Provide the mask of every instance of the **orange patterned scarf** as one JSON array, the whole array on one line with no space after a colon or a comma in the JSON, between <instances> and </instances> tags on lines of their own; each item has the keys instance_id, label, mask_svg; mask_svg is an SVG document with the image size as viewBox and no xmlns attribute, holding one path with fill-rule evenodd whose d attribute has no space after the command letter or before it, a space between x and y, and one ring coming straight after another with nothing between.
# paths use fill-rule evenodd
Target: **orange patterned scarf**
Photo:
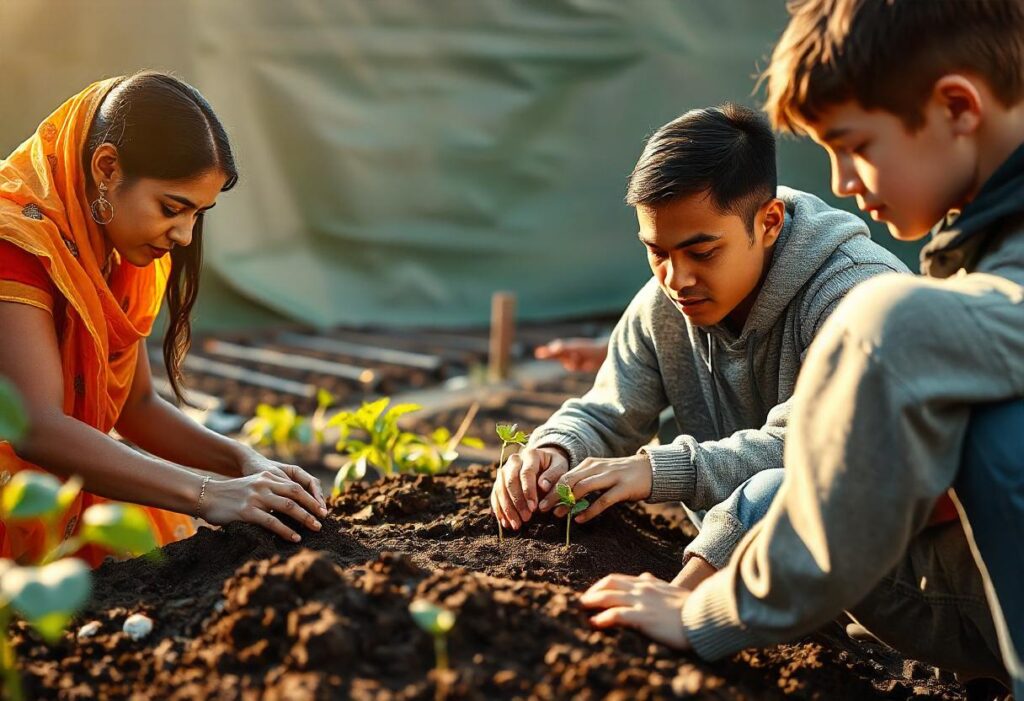
<instances>
[{"instance_id":1,"label":"orange patterned scarf","mask_svg":"<svg viewBox=\"0 0 1024 701\"><path fill-rule=\"evenodd\" d=\"M131 388L141 340L150 334L170 272L169 256L143 268L118 264L108 280L103 273L108 263L103 233L90 215L82 157L92 120L105 95L121 79L117 78L95 83L63 104L40 125L36 132L0 164L0 237L39 258L64 300L60 346L64 387L64 412L105 433L115 426ZM41 556L42 530L38 524L0 524L0 556L30 561ZM147 508L161 544L192 534L194 530L190 517ZM43 469L19 459L9 444L0 442L0 479L21 469ZM84 493L69 511L61 526L65 538L74 532L81 510L103 499ZM94 565L102 558L100 553L87 554Z\"/></svg>"}]
</instances>

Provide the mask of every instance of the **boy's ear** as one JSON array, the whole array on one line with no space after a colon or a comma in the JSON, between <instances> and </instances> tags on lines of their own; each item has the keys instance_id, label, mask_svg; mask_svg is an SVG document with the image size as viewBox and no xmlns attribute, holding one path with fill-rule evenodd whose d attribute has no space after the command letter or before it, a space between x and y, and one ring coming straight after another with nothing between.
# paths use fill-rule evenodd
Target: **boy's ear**
<instances>
[{"instance_id":1,"label":"boy's ear","mask_svg":"<svg viewBox=\"0 0 1024 701\"><path fill-rule=\"evenodd\" d=\"M932 101L939 106L949 123L953 133L958 136L970 135L976 131L982 119L982 96L974 80L962 74L948 74L939 78L934 85L932 93Z\"/></svg>"},{"instance_id":2,"label":"boy's ear","mask_svg":"<svg viewBox=\"0 0 1024 701\"><path fill-rule=\"evenodd\" d=\"M760 215L755 218L755 225L760 231L763 247L768 248L774 245L781 232L784 223L785 209L785 204L780 198L773 198L763 205Z\"/></svg>"}]
</instances>

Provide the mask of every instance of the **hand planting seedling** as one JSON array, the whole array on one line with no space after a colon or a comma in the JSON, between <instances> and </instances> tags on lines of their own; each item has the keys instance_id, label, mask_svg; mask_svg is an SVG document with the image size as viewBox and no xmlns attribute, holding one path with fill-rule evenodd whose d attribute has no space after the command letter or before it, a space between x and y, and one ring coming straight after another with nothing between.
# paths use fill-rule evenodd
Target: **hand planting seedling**
<instances>
[{"instance_id":1,"label":"hand planting seedling","mask_svg":"<svg viewBox=\"0 0 1024 701\"><path fill-rule=\"evenodd\" d=\"M514 445L525 446L530 435L518 429L518 424L511 424L503 423L497 425L496 432L502 443L501 451L498 463L498 470L502 467L505 461L505 452L509 445ZM499 543L503 543L503 529L500 519L498 521L499 539Z\"/></svg>"},{"instance_id":2,"label":"hand planting seedling","mask_svg":"<svg viewBox=\"0 0 1024 701\"><path fill-rule=\"evenodd\" d=\"M557 492L560 504L567 508L566 544L567 548L570 544L570 528L573 517L584 510L589 506L589 502L585 499L576 500L572 490L566 483L559 482L556 487Z\"/></svg>"},{"instance_id":3,"label":"hand planting seedling","mask_svg":"<svg viewBox=\"0 0 1024 701\"><path fill-rule=\"evenodd\" d=\"M449 664L447 648L447 635L453 627L456 619L453 612L423 599L415 599L410 603L409 610L414 620L419 627L433 637L435 653L435 668L439 671L448 669Z\"/></svg>"}]
</instances>

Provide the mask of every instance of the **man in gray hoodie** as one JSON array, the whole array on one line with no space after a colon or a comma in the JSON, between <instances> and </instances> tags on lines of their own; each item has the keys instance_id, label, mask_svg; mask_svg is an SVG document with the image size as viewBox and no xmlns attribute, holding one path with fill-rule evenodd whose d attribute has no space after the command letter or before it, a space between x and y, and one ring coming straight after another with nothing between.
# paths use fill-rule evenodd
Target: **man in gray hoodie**
<instances>
[{"instance_id":1,"label":"man in gray hoodie","mask_svg":"<svg viewBox=\"0 0 1024 701\"><path fill-rule=\"evenodd\" d=\"M645 245L654 277L640 290L612 332L608 354L592 389L582 398L569 401L532 435L528 447L501 466L491 496L493 511L505 527L517 529L535 513L557 507L554 485L564 474L578 496L602 489L603 493L576 521L584 522L621 500L679 501L698 514L723 501L748 478L764 469L781 467L790 398L807 348L836 305L856 285L878 274L907 271L898 259L870 240L866 225L854 215L831 208L813 195L777 186L774 135L763 116L742 106L728 106L690 111L659 129L650 139L629 180L627 203L637 208L640 241ZM656 434L660 412L671 406L681 433L671 444L641 449ZM740 533L707 539L708 549L693 553L721 568Z\"/></svg>"}]
</instances>

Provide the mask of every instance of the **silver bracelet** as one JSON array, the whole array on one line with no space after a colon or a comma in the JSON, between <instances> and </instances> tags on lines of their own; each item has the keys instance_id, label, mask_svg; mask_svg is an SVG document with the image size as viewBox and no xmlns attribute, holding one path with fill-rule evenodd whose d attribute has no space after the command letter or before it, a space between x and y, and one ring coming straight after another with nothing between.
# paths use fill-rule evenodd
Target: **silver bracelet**
<instances>
[{"instance_id":1,"label":"silver bracelet","mask_svg":"<svg viewBox=\"0 0 1024 701\"><path fill-rule=\"evenodd\" d=\"M196 505L194 515L195 518L201 518L200 513L200 509L204 499L207 485L211 478L208 474L203 480L201 487L200 493Z\"/></svg>"}]
</instances>

